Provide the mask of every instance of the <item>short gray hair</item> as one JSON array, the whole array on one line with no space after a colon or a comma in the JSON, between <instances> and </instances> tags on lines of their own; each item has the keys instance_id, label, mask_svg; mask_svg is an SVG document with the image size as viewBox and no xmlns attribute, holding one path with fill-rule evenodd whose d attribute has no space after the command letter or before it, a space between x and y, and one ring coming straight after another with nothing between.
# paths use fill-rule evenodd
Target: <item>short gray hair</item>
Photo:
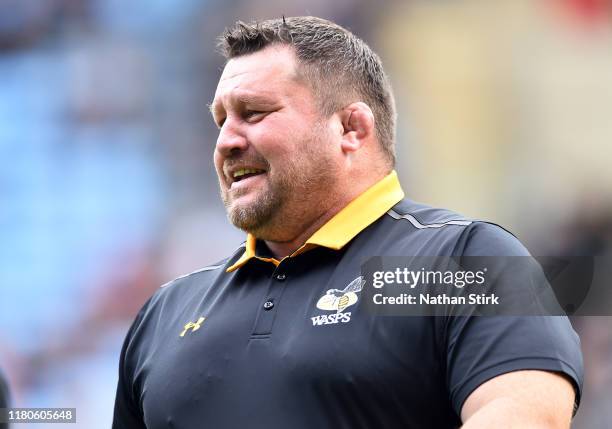
<instances>
[{"instance_id":1,"label":"short gray hair","mask_svg":"<svg viewBox=\"0 0 612 429\"><path fill-rule=\"evenodd\" d=\"M395 138L396 116L395 104L390 83L377 54L363 41L346 29L330 21L315 17L305 16L274 19L249 24L239 21L225 30L218 40L220 51L227 60L261 50L273 44L284 44L294 48L300 65L299 72L311 86L319 102L323 114L330 115L345 106L356 101L363 101L372 109L375 121L375 132L384 154L392 167L395 163Z\"/></svg>"}]
</instances>

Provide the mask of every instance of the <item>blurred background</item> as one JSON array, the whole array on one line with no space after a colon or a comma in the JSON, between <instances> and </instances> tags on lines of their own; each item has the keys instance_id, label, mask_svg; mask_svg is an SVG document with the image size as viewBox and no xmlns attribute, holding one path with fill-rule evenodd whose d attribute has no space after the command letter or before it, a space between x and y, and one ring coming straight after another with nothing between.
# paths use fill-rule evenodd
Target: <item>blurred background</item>
<instances>
[{"instance_id":1,"label":"blurred background","mask_svg":"<svg viewBox=\"0 0 612 429\"><path fill-rule=\"evenodd\" d=\"M612 255L612 0L374 1L356 0L323 1L153 0L0 0L0 367L11 384L14 407L77 407L77 424L68 428L108 428L111 422L121 341L140 306L163 283L226 257L244 240L244 234L230 226L220 201L212 160L217 131L207 110L223 65L213 46L216 35L237 19L245 20L309 14L331 19L355 32L379 53L395 87L399 116L397 169L406 193L413 199L502 224L515 233L536 255ZM610 428L612 409L612 317L580 317L572 320L582 339L586 371L584 396L574 428Z\"/></svg>"}]
</instances>

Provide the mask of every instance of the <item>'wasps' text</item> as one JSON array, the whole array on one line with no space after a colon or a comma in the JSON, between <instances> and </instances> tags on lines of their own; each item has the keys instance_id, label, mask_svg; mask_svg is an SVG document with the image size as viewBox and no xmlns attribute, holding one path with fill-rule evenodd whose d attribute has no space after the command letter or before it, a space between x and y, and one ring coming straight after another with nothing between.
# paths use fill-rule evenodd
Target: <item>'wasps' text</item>
<instances>
[{"instance_id":1,"label":"'wasps' text","mask_svg":"<svg viewBox=\"0 0 612 429\"><path fill-rule=\"evenodd\" d=\"M341 313L327 314L316 316L311 318L314 327L315 326L326 325L331 324L346 323L350 321L351 316L351 312L347 312L345 313Z\"/></svg>"}]
</instances>

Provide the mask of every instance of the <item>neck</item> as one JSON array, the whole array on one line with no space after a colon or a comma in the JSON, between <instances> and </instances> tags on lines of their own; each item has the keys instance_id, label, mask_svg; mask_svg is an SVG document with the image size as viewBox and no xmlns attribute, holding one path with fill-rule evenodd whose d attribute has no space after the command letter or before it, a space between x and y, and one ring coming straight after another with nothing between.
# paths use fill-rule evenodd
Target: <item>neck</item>
<instances>
[{"instance_id":1,"label":"neck","mask_svg":"<svg viewBox=\"0 0 612 429\"><path fill-rule=\"evenodd\" d=\"M290 240L275 241L274 239L264 239L266 244L275 257L279 260L294 253L298 249L317 231L353 200L383 178L386 174L382 174L375 176L371 176L366 180L361 181L358 187L353 183L342 192L334 192L335 198L331 198L332 204L322 212L306 217L313 220L304 223L304 216L307 209L289 216L283 214L282 219L301 219L301 223L293 225L284 224L285 231L290 230L294 231ZM315 202L309 205L312 209L322 206L321 202ZM329 191L327 194L332 195Z\"/></svg>"},{"instance_id":2,"label":"neck","mask_svg":"<svg viewBox=\"0 0 612 429\"><path fill-rule=\"evenodd\" d=\"M319 229L333 217L337 213L342 209L340 209L329 211L317 218L303 229L294 239L287 241L278 241L264 240L266 244L275 257L279 260L294 253L298 249Z\"/></svg>"}]
</instances>

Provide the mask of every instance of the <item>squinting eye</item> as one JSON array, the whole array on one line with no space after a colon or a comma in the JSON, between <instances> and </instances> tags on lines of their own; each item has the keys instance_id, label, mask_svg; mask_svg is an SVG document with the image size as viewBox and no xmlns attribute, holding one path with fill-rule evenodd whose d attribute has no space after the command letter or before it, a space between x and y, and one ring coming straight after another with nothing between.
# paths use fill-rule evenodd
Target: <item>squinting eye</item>
<instances>
[{"instance_id":1,"label":"squinting eye","mask_svg":"<svg viewBox=\"0 0 612 429\"><path fill-rule=\"evenodd\" d=\"M222 127L225 121L225 118L221 118L218 122L217 125L220 129Z\"/></svg>"},{"instance_id":2,"label":"squinting eye","mask_svg":"<svg viewBox=\"0 0 612 429\"><path fill-rule=\"evenodd\" d=\"M245 120L256 120L260 118L268 112L257 111L251 110L246 110L243 115Z\"/></svg>"}]
</instances>

